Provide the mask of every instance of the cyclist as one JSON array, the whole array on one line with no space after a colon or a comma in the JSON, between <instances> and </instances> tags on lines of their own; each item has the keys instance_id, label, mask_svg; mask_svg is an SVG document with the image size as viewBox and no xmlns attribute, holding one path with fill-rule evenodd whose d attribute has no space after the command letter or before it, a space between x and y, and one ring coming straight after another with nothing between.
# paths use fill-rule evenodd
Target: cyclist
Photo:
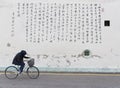
<instances>
[{"instance_id":1,"label":"cyclist","mask_svg":"<svg viewBox=\"0 0 120 88\"><path fill-rule=\"evenodd\" d=\"M26 56L24 56L28 53L24 50L21 50L21 52L17 53L14 58L12 62L12 64L19 65L20 66L19 73L19 74L22 73L23 70L25 65L23 58L31 58Z\"/></svg>"}]
</instances>

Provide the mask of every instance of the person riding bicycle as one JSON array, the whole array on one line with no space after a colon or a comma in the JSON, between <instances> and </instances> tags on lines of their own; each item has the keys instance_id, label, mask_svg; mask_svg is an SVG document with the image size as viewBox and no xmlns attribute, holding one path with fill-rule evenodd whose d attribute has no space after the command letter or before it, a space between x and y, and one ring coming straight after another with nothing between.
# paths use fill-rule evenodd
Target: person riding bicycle
<instances>
[{"instance_id":1,"label":"person riding bicycle","mask_svg":"<svg viewBox=\"0 0 120 88\"><path fill-rule=\"evenodd\" d=\"M21 50L21 52L17 53L14 58L12 62L12 64L19 65L20 67L20 68L19 71L20 69L19 73L22 73L25 65L23 58L31 58L26 56L24 56L28 53L24 50Z\"/></svg>"}]
</instances>

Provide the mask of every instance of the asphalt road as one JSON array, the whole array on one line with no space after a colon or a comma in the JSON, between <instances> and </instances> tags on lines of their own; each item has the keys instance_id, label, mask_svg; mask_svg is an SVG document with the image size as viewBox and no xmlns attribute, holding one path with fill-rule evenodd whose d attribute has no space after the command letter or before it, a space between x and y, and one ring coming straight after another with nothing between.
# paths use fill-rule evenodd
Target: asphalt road
<instances>
[{"instance_id":1,"label":"asphalt road","mask_svg":"<svg viewBox=\"0 0 120 88\"><path fill-rule=\"evenodd\" d=\"M0 88L120 88L120 74L56 74L58 73L54 74L48 74L42 73L38 79L31 79L26 75L25 74L21 75L17 78L13 80L10 80L5 77L4 74L0 74Z\"/></svg>"}]
</instances>

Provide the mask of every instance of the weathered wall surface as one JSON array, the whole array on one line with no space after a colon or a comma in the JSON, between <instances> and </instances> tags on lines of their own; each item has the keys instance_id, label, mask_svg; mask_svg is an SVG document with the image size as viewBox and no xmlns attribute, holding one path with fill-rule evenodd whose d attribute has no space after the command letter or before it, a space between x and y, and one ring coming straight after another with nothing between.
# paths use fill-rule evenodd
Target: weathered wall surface
<instances>
[{"instance_id":1,"label":"weathered wall surface","mask_svg":"<svg viewBox=\"0 0 120 88\"><path fill-rule=\"evenodd\" d=\"M120 10L119 12L120 4L120 0L104 0L100 1L94 0L90 1L88 0L84 1L80 0L71 0L67 1L67 0L62 1L54 0L28 0L30 1L22 0L14 0L10 1L8 0L4 0L0 2L0 67L1 69L7 66L11 65L12 59L16 53L23 49L26 50L31 57L35 58L36 63L34 64L37 66L43 71L58 71L81 72L79 71L88 72L120 72L120 37L119 33L120 23L119 24L120 16ZM88 50L85 56L85 50Z\"/></svg>"}]
</instances>

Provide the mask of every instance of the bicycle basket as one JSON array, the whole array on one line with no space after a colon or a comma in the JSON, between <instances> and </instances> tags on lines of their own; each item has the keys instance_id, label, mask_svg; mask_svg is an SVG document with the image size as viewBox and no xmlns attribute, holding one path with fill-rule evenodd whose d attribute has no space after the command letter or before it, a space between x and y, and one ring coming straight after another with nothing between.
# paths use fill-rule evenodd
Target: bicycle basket
<instances>
[{"instance_id":1,"label":"bicycle basket","mask_svg":"<svg viewBox=\"0 0 120 88\"><path fill-rule=\"evenodd\" d=\"M35 66L34 65L34 59L31 59L27 62L29 67Z\"/></svg>"}]
</instances>

